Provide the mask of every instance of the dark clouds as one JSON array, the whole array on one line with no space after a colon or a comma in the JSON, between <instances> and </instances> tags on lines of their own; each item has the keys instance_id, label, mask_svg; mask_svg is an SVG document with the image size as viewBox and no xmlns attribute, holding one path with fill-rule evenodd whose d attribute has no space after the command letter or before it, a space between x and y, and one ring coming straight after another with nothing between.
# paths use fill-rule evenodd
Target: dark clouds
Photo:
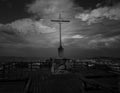
<instances>
[{"instance_id":1,"label":"dark clouds","mask_svg":"<svg viewBox=\"0 0 120 93\"><path fill-rule=\"evenodd\" d=\"M91 10L87 9L89 10L84 10L84 12L82 12L76 15L76 18L81 19L83 21L89 22L88 23L88 24L101 22L104 21L105 18L112 20L120 20L120 3L118 3L112 6L107 6L99 7L95 9Z\"/></svg>"},{"instance_id":2,"label":"dark clouds","mask_svg":"<svg viewBox=\"0 0 120 93\"><path fill-rule=\"evenodd\" d=\"M46 19L47 18L57 18L58 17L58 13L64 13L64 15L69 17L70 16L75 12L74 8L74 4L72 0L35 0L32 4L28 4L27 7L28 7L28 11L29 13L33 13L34 14L39 16L37 17L44 18Z\"/></svg>"},{"instance_id":3,"label":"dark clouds","mask_svg":"<svg viewBox=\"0 0 120 93\"><path fill-rule=\"evenodd\" d=\"M85 9L95 9L97 7L110 6L112 6L120 2L119 0L74 0L75 5L82 7Z\"/></svg>"},{"instance_id":4,"label":"dark clouds","mask_svg":"<svg viewBox=\"0 0 120 93\"><path fill-rule=\"evenodd\" d=\"M57 19L58 17L59 12L62 12L62 17L66 19L68 18L71 22L69 23L64 23L62 26L62 38L63 44L66 49L67 53L71 52L70 51L70 50L66 48L72 48L71 53L75 50L76 51L81 52L79 53L73 53L73 55L78 55L79 57L80 53L85 55L93 53L93 55L97 55L97 51L101 54L104 53L102 54L108 55L111 49L111 53L116 53L112 51L115 50L119 50L120 44L120 25L119 27L120 21L120 9L119 4L120 3L116 4L117 0L113 3L112 0L106 0L106 2L103 2L103 0L98 0L90 2L89 0L58 0L36 0L31 3L25 3L21 6L28 7L23 11L27 11L30 13L35 14L32 16L37 16L38 20L32 19L28 17L28 18L17 19L14 21L4 24L0 24L0 45L2 49L6 48L5 52L14 47L14 52L18 52L22 54L28 54L23 52L22 53L19 51L23 49L27 51L29 50L34 51L34 55L39 55L38 50L44 48L57 48L59 44L59 29L58 24L54 23L51 22L51 19ZM107 50L106 53L103 51Z\"/></svg>"},{"instance_id":5,"label":"dark clouds","mask_svg":"<svg viewBox=\"0 0 120 93\"><path fill-rule=\"evenodd\" d=\"M71 20L71 22L67 24L65 23L62 27L62 38L64 46L70 46L74 47L87 49L88 48L93 48L97 49L105 47L106 48L118 48L120 44L119 45L120 37L120 32L119 21L110 21L108 22L107 20L102 22L104 24L98 23L89 25L86 23L81 21ZM56 24L52 25L53 23L49 22L51 21L41 20L37 21L30 19L21 19L23 20L18 20L9 24L5 25L0 27L1 28L0 30L1 42L2 40L1 44L5 42L10 44L15 44L19 47L18 43L25 47L28 46L35 47L33 48L40 47L57 47L57 46L59 42L58 25ZM50 23L51 25L49 25Z\"/></svg>"},{"instance_id":6,"label":"dark clouds","mask_svg":"<svg viewBox=\"0 0 120 93\"><path fill-rule=\"evenodd\" d=\"M56 45L52 44L56 40L56 29L53 27L48 26L43 24L41 20L39 21L35 21L31 19L21 19L5 25L1 25L0 28L0 45L7 46L5 45L20 47L27 47L25 46L32 47L36 47L34 48L41 47L51 47ZM53 35L54 33L55 35Z\"/></svg>"},{"instance_id":7,"label":"dark clouds","mask_svg":"<svg viewBox=\"0 0 120 93\"><path fill-rule=\"evenodd\" d=\"M0 17L0 23L5 23L3 24L10 22L15 21L15 20L23 18L28 17L31 15L27 13L26 10L26 4L31 2L33 0L0 0L0 12L1 10Z\"/></svg>"},{"instance_id":8,"label":"dark clouds","mask_svg":"<svg viewBox=\"0 0 120 93\"><path fill-rule=\"evenodd\" d=\"M17 46L18 45L28 43L26 41L16 29L14 29L8 25L4 25L0 27L0 46L4 47L11 46Z\"/></svg>"},{"instance_id":9,"label":"dark clouds","mask_svg":"<svg viewBox=\"0 0 120 93\"><path fill-rule=\"evenodd\" d=\"M119 36L120 30L119 24L120 20L120 13L119 15L120 11L119 12L120 8L120 3L115 3L118 1L113 2L112 0L106 0L106 3L109 3L104 6L100 6L97 8L91 10L87 9L89 10L83 10L85 11L80 13L75 17L79 19L80 19L85 22L89 24L87 25L90 25L90 27L93 27L92 32L91 29L88 30L91 31L90 34L88 33L90 32L86 32L90 35L91 38L92 36L90 43L89 41L89 45L93 45L94 47L99 48L106 47L115 48L120 46L119 42L120 40L120 34Z\"/></svg>"}]
</instances>

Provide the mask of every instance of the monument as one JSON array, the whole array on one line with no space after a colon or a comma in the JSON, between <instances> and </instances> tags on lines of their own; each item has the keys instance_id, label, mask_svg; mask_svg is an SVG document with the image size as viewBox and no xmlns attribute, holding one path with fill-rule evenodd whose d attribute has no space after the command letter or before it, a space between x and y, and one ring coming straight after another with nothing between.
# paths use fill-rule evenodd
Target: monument
<instances>
[{"instance_id":1,"label":"monument","mask_svg":"<svg viewBox=\"0 0 120 93\"><path fill-rule=\"evenodd\" d=\"M64 70L61 69L63 69L65 68L65 64L63 64L64 60L63 62L64 53L64 49L62 45L62 23L69 22L71 21L62 19L61 12L59 15L59 19L54 20L50 20L53 22L57 22L59 25L59 41L58 54L59 59L56 59L52 65L51 72L55 74L58 73L62 73L60 72ZM66 71L64 71L64 72L65 72Z\"/></svg>"},{"instance_id":2,"label":"monument","mask_svg":"<svg viewBox=\"0 0 120 93\"><path fill-rule=\"evenodd\" d=\"M59 41L58 54L59 58L63 58L64 56L64 49L62 45L62 35L61 31L62 29L62 23L69 22L71 21L62 19L61 14L61 12L59 15L59 19L55 20L50 20L53 22L57 22L59 25Z\"/></svg>"}]
</instances>

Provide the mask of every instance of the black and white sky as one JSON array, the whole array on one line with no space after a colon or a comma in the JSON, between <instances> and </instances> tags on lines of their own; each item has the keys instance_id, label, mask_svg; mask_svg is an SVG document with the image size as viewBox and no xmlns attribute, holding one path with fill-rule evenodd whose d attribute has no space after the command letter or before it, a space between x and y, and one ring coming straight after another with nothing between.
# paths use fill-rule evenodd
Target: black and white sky
<instances>
[{"instance_id":1,"label":"black and white sky","mask_svg":"<svg viewBox=\"0 0 120 93\"><path fill-rule=\"evenodd\" d=\"M53 23L52 24L51 19L57 19L59 15L59 13L62 13L62 18L65 19L70 20L70 23L63 23L62 26L62 39L63 45L65 49L65 56L68 57L76 57L76 58L84 56L112 56L119 57L120 53L120 4L119 0L0 0L0 56L37 56L48 57L52 56L56 57L57 55L57 49L59 45L59 26L57 23Z\"/></svg>"}]
</instances>

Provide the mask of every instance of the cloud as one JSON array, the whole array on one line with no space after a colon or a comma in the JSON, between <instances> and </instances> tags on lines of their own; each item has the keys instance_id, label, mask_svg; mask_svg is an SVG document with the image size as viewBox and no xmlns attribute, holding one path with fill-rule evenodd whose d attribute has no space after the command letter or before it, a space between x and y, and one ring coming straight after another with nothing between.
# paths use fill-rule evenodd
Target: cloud
<instances>
[{"instance_id":1,"label":"cloud","mask_svg":"<svg viewBox=\"0 0 120 93\"><path fill-rule=\"evenodd\" d=\"M55 33L56 31L56 29L50 26L45 25L43 22L43 20L36 21L28 18L27 19L23 19L17 20L11 23L7 24L2 24L0 27L0 45L7 46L25 47L27 46L36 47L51 47L54 45L51 45L52 40L50 40L55 38L50 36L51 33Z\"/></svg>"},{"instance_id":2,"label":"cloud","mask_svg":"<svg viewBox=\"0 0 120 93\"><path fill-rule=\"evenodd\" d=\"M103 6L99 4L99 6L97 5L97 8L96 9L93 9L84 10L84 8L81 7L81 6L78 7L78 6L75 5L75 3L72 0L35 0L33 3L26 6L28 7L28 12L35 14L35 15L39 16L40 18L46 19L46 20L49 20L54 18L55 19L58 18L58 14L59 12L64 11L63 18L66 17L66 18L72 15L72 16L75 16L76 19L72 19L70 23L62 25L62 40L65 46L77 46L77 47L83 47L83 48L93 48L97 47L97 48L102 48L102 47L114 47L114 44L117 44L117 46L119 46L119 33L120 33L119 21L120 22L120 3L117 3L107 0L105 1L106 3ZM44 41L47 40L48 42L51 42L52 45L54 45L59 43L59 35L57 31L58 31L58 25L57 25L53 23L53 24L50 21L49 22L45 22L45 20L44 19L42 24L45 23L44 26L39 26L41 30L45 32L46 31L48 32L47 29L51 32L54 32L52 34L47 35L47 38L43 38L46 39ZM46 28L46 26L47 24L46 23L50 23L50 24L48 24L48 28ZM41 22L38 23L38 25L40 25L41 24ZM44 27L46 28L46 30L44 31ZM95 24L92 24L92 23L95 23ZM50 28L53 27L53 29ZM81 19L81 20L78 20Z\"/></svg>"},{"instance_id":3,"label":"cloud","mask_svg":"<svg viewBox=\"0 0 120 93\"><path fill-rule=\"evenodd\" d=\"M56 29L46 25L46 24L43 23L43 19L42 19L38 21L33 20L28 18L25 19L17 20L11 23L10 22L10 27L11 25L13 29L14 28L21 32L25 34L30 33L32 34L37 33L37 34L44 33L49 33L57 31L56 30Z\"/></svg>"},{"instance_id":4,"label":"cloud","mask_svg":"<svg viewBox=\"0 0 120 93\"><path fill-rule=\"evenodd\" d=\"M15 29L8 25L2 25L0 28L0 45L17 45L15 46L22 44L26 44L27 43L25 39L24 40L24 36L23 38L20 33L19 33L17 29Z\"/></svg>"},{"instance_id":5,"label":"cloud","mask_svg":"<svg viewBox=\"0 0 120 93\"><path fill-rule=\"evenodd\" d=\"M120 3L117 4L113 6L107 6L96 8L98 9L88 10L89 11L86 10L82 13L78 13L75 17L75 18L80 19L83 21L86 21L88 24L101 22L102 20L106 18L110 20L120 20Z\"/></svg>"},{"instance_id":6,"label":"cloud","mask_svg":"<svg viewBox=\"0 0 120 93\"><path fill-rule=\"evenodd\" d=\"M80 35L75 35L70 38L80 39L85 37L81 35Z\"/></svg>"},{"instance_id":7,"label":"cloud","mask_svg":"<svg viewBox=\"0 0 120 93\"><path fill-rule=\"evenodd\" d=\"M107 48L117 48L115 47L119 48L120 44L120 38L119 40L120 34L120 28L119 23L120 21L112 20L105 20L101 23L100 23L88 25L84 22L79 21L71 22L68 26L67 30L63 36L63 40L65 45L68 46L70 46L82 48L97 48L99 49L104 47Z\"/></svg>"},{"instance_id":8,"label":"cloud","mask_svg":"<svg viewBox=\"0 0 120 93\"><path fill-rule=\"evenodd\" d=\"M95 38L97 39L92 39L89 41L89 45L92 45L93 48L103 48L101 47L106 48L104 47L109 48L118 48L120 45L119 40L120 42L120 36L111 37L107 38L104 38L100 35ZM116 46L114 46L115 43ZM119 45L118 46L118 44L119 44Z\"/></svg>"},{"instance_id":9,"label":"cloud","mask_svg":"<svg viewBox=\"0 0 120 93\"><path fill-rule=\"evenodd\" d=\"M36 0L32 3L27 5L28 9L28 12L35 14L36 14L41 17L44 18L53 18L59 15L57 14L63 12L66 14L71 14L73 9L73 4L72 0Z\"/></svg>"},{"instance_id":10,"label":"cloud","mask_svg":"<svg viewBox=\"0 0 120 93\"><path fill-rule=\"evenodd\" d=\"M34 20L27 18L23 19L20 19L5 25L2 24L0 28L0 45L3 46L25 47L32 47L36 48L40 47L43 48L57 47L59 44L59 25L57 24L52 23L47 19ZM71 20L71 22L70 23L66 23L63 25L62 26L62 41L64 46L69 47L69 46L79 48L97 48L99 49L104 47L109 48L115 48L120 46L120 42L119 44L120 38L120 29L119 25L120 21L106 20L102 22L102 24L99 23L95 24L88 25L84 22L79 20Z\"/></svg>"},{"instance_id":11,"label":"cloud","mask_svg":"<svg viewBox=\"0 0 120 93\"><path fill-rule=\"evenodd\" d=\"M91 10L82 10L84 8L79 7L79 8L75 6L72 0L36 0L31 4L27 5L28 9L28 12L32 13L40 17L38 20L27 18L17 20L8 24L7 25L7 31L1 31L2 34L0 39L2 40L1 44L3 44L3 42L10 41L14 42L14 44L10 44L14 45L18 42L22 42L18 45L23 46L40 47L57 47L59 44L59 26L57 23L53 23L49 20L52 19L57 19L58 17L58 13L64 10L63 18L64 20L64 17L68 17L72 15L76 16L76 19L70 19L70 23L63 23L62 26L62 41L64 46L68 46L82 48L94 48L111 47L115 47L115 44L120 45L119 41L120 31L119 22L120 24L119 15L119 5L115 4L114 6L102 6L104 7L99 6L98 8ZM0 24L0 28L3 28L3 24ZM76 12L75 8L80 10ZM8 30L10 26L11 30ZM95 23L96 24L91 24L91 23ZM77 16L76 13L78 14Z\"/></svg>"}]
</instances>

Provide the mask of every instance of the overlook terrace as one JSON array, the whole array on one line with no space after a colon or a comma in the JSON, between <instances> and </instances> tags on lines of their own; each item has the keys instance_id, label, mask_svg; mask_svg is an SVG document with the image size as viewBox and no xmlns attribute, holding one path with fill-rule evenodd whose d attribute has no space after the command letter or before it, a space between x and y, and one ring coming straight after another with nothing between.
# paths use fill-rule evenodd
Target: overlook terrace
<instances>
[{"instance_id":1,"label":"overlook terrace","mask_svg":"<svg viewBox=\"0 0 120 93\"><path fill-rule=\"evenodd\" d=\"M10 58L2 57L0 63L1 61L0 70L0 78L1 82L0 83L5 84L4 86L6 86L7 86L9 82L14 82L18 85L15 86L23 86L18 83L22 82L26 82L25 84L25 88L21 88L26 90L23 91L25 92L19 92L22 93L45 93L45 91L48 91L46 93L57 93L55 92L49 92L52 91L57 91L56 88L59 90L66 91L68 92L61 92L64 93L74 93L69 91L78 91L75 93L80 93L80 91L85 91L81 93L104 93L108 92L109 93L120 93L118 92L119 86L119 78L120 74L117 72L109 68L106 64L101 64L98 60L98 62L93 59L94 58L78 59L62 59L69 63L73 62L72 63L72 66L66 65L66 63L62 64L60 64L60 61L62 60L58 59L50 58L43 61L38 58L38 59L35 57L31 58L27 57L8 57ZM54 66L52 65L55 61L56 62L59 64L54 67L54 71L52 72L51 68ZM66 84L67 87L63 86L65 81L67 82ZM67 68L63 69L63 67L65 64ZM71 85L67 85L68 82ZM68 86L69 86L68 91L67 88ZM11 89L8 86L9 90ZM69 88L72 87L73 87L73 89ZM7 88L5 87L5 91ZM66 74L63 73L65 72ZM46 90L51 90L49 91ZM56 85L57 83L57 87Z\"/></svg>"}]
</instances>

